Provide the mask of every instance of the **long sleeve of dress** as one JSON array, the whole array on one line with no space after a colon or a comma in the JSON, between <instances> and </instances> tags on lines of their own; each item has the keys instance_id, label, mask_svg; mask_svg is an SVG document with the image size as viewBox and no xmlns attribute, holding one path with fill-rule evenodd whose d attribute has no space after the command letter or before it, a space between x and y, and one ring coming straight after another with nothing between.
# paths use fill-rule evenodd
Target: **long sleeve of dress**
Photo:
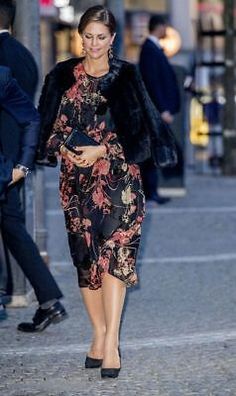
<instances>
[{"instance_id":1,"label":"long sleeve of dress","mask_svg":"<svg viewBox=\"0 0 236 396\"><path fill-rule=\"evenodd\" d=\"M123 149L121 145L117 140L117 136L112 133L108 133L108 134L104 140L103 143L105 145L107 152L107 157L109 160L118 159L124 160L124 156Z\"/></svg>"},{"instance_id":2,"label":"long sleeve of dress","mask_svg":"<svg viewBox=\"0 0 236 396\"><path fill-rule=\"evenodd\" d=\"M56 118L56 120L54 124L52 134L51 134L46 146L48 155L53 156L58 156L60 153L60 147L63 143L64 142L67 135L71 130L72 129L67 126L67 117L64 115L61 116ZM59 111L60 113L60 109L59 107Z\"/></svg>"}]
</instances>

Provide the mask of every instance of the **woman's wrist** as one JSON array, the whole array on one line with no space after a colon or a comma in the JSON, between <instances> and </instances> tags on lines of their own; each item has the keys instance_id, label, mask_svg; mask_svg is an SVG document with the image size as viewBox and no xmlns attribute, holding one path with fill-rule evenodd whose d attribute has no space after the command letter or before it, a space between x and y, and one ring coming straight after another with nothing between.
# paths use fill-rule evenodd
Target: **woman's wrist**
<instances>
[{"instance_id":1,"label":"woman's wrist","mask_svg":"<svg viewBox=\"0 0 236 396\"><path fill-rule=\"evenodd\" d=\"M101 157L105 157L107 153L107 147L104 145L100 145L99 148L100 146L101 153Z\"/></svg>"},{"instance_id":2,"label":"woman's wrist","mask_svg":"<svg viewBox=\"0 0 236 396\"><path fill-rule=\"evenodd\" d=\"M59 154L63 156L64 155L66 155L68 151L64 144L61 144L59 147Z\"/></svg>"}]
</instances>

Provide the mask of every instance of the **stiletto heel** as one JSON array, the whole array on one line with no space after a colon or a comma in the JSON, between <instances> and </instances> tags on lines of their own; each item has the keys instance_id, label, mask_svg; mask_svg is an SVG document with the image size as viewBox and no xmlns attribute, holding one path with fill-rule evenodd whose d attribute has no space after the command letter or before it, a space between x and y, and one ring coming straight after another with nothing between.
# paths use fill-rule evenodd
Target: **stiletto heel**
<instances>
[{"instance_id":1,"label":"stiletto heel","mask_svg":"<svg viewBox=\"0 0 236 396\"><path fill-rule=\"evenodd\" d=\"M119 368L101 368L101 377L104 378L113 378L113 379L118 377L119 375L119 373L121 369L121 367ZM120 359L121 359L121 354L120 349L118 346L118 351Z\"/></svg>"},{"instance_id":2,"label":"stiletto heel","mask_svg":"<svg viewBox=\"0 0 236 396\"><path fill-rule=\"evenodd\" d=\"M96 368L100 368L102 365L103 359L98 359L92 358L88 356L86 356L85 364L85 368L91 368L89 369Z\"/></svg>"}]
</instances>

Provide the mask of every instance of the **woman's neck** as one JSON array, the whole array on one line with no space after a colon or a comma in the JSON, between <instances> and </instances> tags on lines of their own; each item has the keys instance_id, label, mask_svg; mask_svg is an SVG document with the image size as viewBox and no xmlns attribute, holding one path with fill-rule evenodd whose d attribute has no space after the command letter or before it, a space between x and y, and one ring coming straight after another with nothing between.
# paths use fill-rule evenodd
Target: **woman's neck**
<instances>
[{"instance_id":1,"label":"woman's neck","mask_svg":"<svg viewBox=\"0 0 236 396\"><path fill-rule=\"evenodd\" d=\"M85 72L91 75L96 77L100 77L101 76L109 71L109 66L108 57L106 56L103 57L98 59L91 59L90 57L86 56L85 57L84 61L83 59L83 64Z\"/></svg>"}]
</instances>

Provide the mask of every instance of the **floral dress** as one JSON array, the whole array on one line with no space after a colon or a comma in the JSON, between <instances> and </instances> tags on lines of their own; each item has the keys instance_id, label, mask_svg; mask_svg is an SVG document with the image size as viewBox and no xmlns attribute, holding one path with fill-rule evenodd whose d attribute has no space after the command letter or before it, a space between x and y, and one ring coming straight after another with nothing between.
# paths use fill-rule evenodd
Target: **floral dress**
<instances>
[{"instance_id":1,"label":"floral dress","mask_svg":"<svg viewBox=\"0 0 236 396\"><path fill-rule=\"evenodd\" d=\"M73 70L76 81L72 87L65 92L62 98L54 128L47 145L48 151L58 154L60 146L74 127L79 125L87 134L99 143L106 146L108 152L104 157L97 160L94 165L88 168L77 167L68 160L63 158L61 162L60 185L60 194L61 204L64 212L70 250L73 262L78 272L79 286L95 290L101 287L103 274L108 273L122 280L128 287L137 284L137 276L135 268L137 253L140 241L141 225L144 218L144 198L139 165L126 163L122 147L119 142L115 131L115 127L104 97L100 93L98 87L99 81L104 77L93 77L86 74L83 66L80 62ZM106 109L102 111L98 111L99 106Z\"/></svg>"}]
</instances>

